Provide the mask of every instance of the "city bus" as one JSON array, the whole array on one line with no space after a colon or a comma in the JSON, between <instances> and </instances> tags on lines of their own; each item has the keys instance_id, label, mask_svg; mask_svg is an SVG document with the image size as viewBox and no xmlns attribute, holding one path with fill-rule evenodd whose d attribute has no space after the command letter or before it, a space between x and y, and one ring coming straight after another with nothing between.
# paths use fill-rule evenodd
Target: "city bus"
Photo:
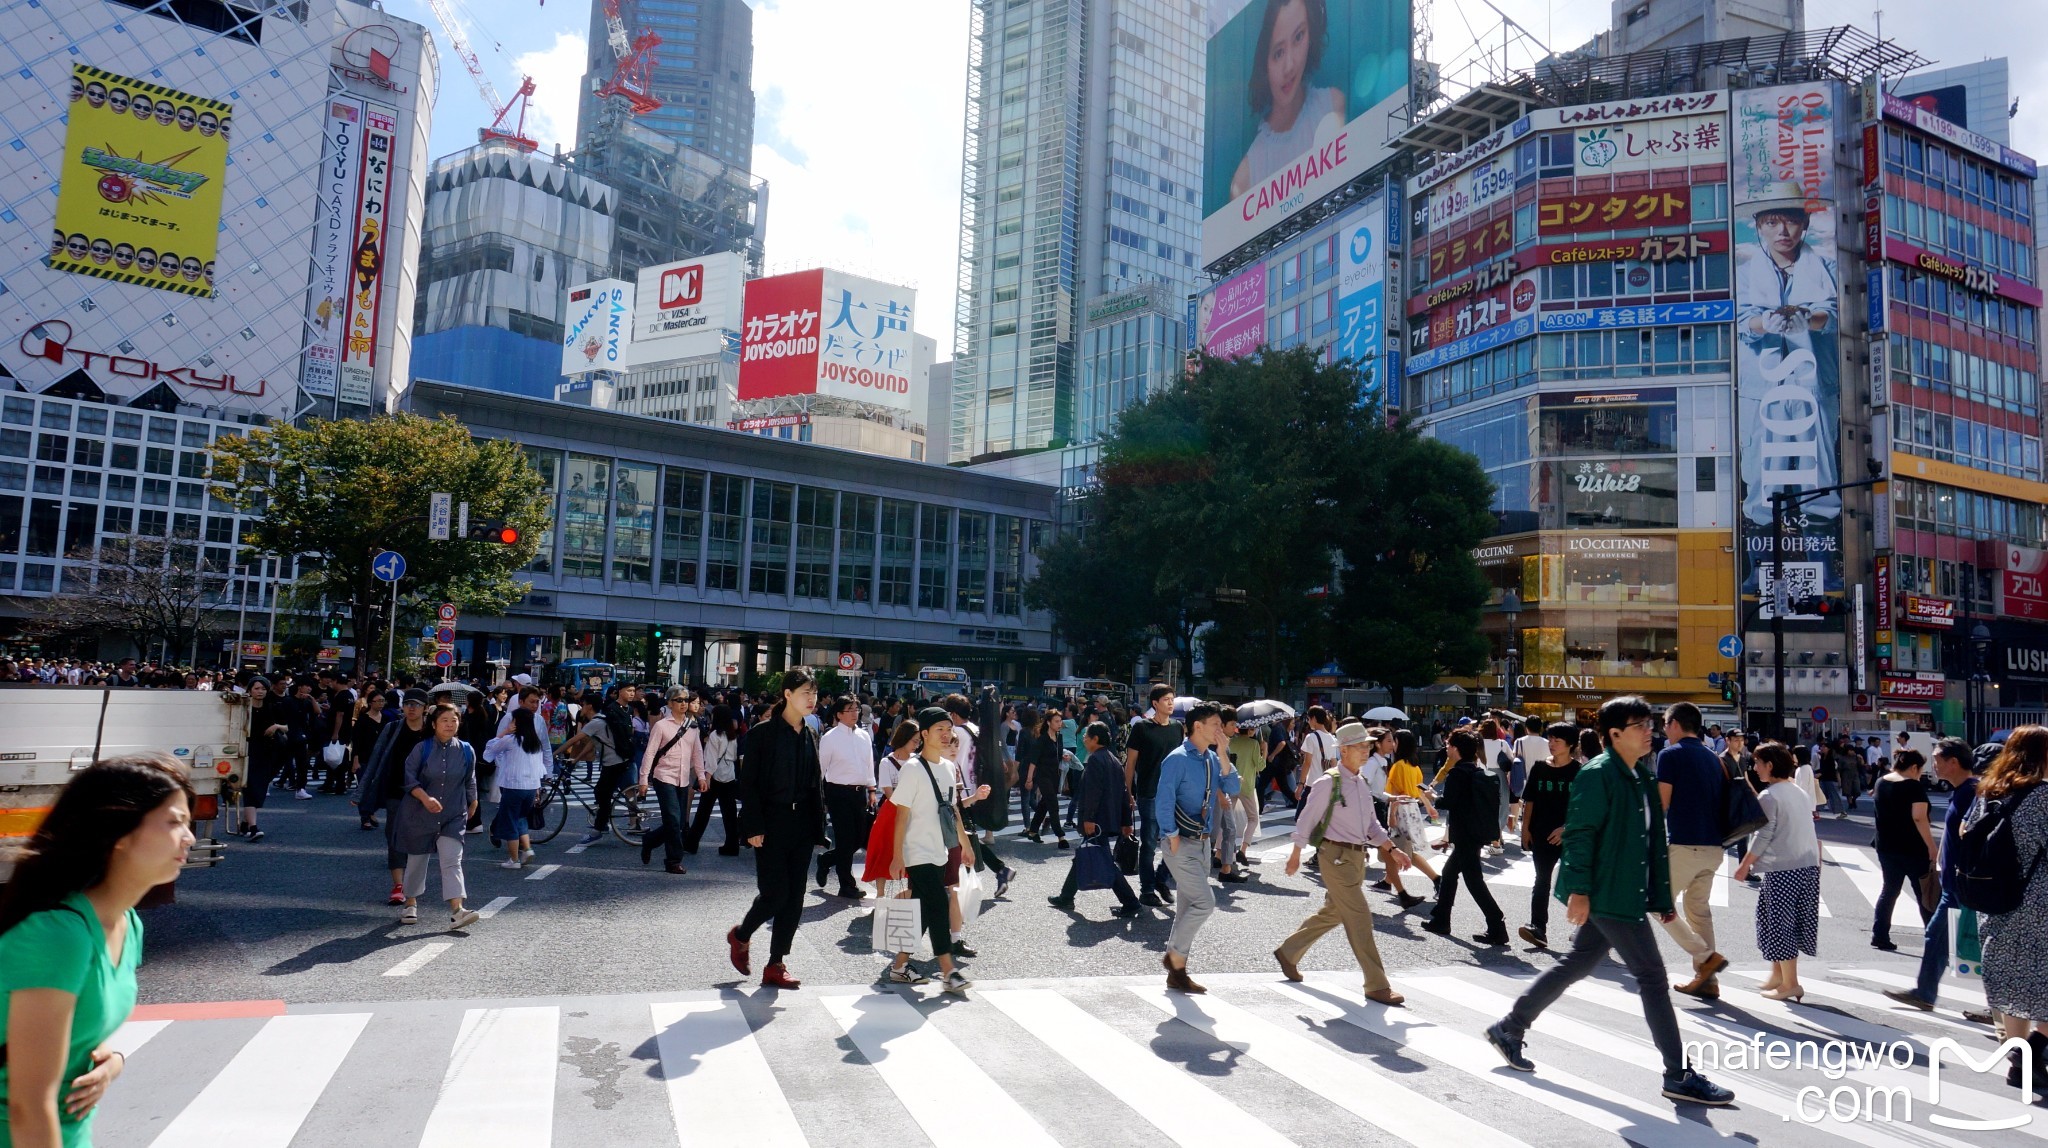
<instances>
[{"instance_id":1,"label":"city bus","mask_svg":"<svg viewBox=\"0 0 2048 1148\"><path fill-rule=\"evenodd\" d=\"M1086 700L1101 696L1130 710L1134 694L1128 685L1109 679L1093 678L1061 678L1044 681L1041 688L1047 696L1062 701Z\"/></svg>"},{"instance_id":2,"label":"city bus","mask_svg":"<svg viewBox=\"0 0 2048 1148\"><path fill-rule=\"evenodd\" d=\"M972 692L973 682L969 674L962 668L929 665L918 668L914 676L913 685L919 697L925 699L937 698L952 693L968 694Z\"/></svg>"}]
</instances>

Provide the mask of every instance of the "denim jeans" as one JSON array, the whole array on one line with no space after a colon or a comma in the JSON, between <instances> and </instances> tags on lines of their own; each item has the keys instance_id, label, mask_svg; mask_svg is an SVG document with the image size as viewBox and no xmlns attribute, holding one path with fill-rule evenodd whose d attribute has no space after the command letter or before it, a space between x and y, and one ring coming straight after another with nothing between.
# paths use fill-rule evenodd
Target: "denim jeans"
<instances>
[{"instance_id":1,"label":"denim jeans","mask_svg":"<svg viewBox=\"0 0 2048 1148\"><path fill-rule=\"evenodd\" d=\"M1577 929L1569 952L1546 971L1517 999L1502 1026L1510 1036L1521 1038L1539 1016L1574 984L1594 972L1611 949L1636 979L1651 1037L1662 1055L1665 1078L1676 1079L1688 1068L1657 938L1646 917L1628 921L1594 916Z\"/></svg>"},{"instance_id":2,"label":"denim jeans","mask_svg":"<svg viewBox=\"0 0 2048 1148\"><path fill-rule=\"evenodd\" d=\"M1956 907L1948 892L1944 890L1925 926L1923 951L1917 981L1916 992L1920 998L1931 1004L1937 1000L1939 985L1949 958L1948 932L1949 912Z\"/></svg>"},{"instance_id":3,"label":"denim jeans","mask_svg":"<svg viewBox=\"0 0 2048 1148\"><path fill-rule=\"evenodd\" d=\"M1166 866L1157 859L1160 849L1160 830L1152 797L1139 797L1137 801L1139 820L1139 838L1140 842L1139 873L1141 895L1162 893L1170 882L1160 879L1166 875Z\"/></svg>"},{"instance_id":4,"label":"denim jeans","mask_svg":"<svg viewBox=\"0 0 2048 1148\"><path fill-rule=\"evenodd\" d=\"M1826 807L1830 813L1844 813L1846 809L1841 789L1836 781L1828 780L1821 780L1820 784L1826 799Z\"/></svg>"},{"instance_id":5,"label":"denim jeans","mask_svg":"<svg viewBox=\"0 0 2048 1148\"><path fill-rule=\"evenodd\" d=\"M680 865L683 855L684 826L689 807L689 790L657 779L650 783L657 800L662 820L659 829L659 839L664 851L664 862L668 865Z\"/></svg>"}]
</instances>

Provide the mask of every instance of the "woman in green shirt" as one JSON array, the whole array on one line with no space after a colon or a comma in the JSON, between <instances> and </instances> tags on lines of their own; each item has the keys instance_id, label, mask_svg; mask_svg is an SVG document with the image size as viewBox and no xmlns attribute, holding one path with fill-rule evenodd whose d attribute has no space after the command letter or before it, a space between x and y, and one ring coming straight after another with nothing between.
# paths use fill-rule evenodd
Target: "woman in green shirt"
<instances>
[{"instance_id":1,"label":"woman in green shirt","mask_svg":"<svg viewBox=\"0 0 2048 1148\"><path fill-rule=\"evenodd\" d=\"M175 879L192 845L189 787L175 758L152 753L98 762L74 776L20 856L12 880L0 894L0 1030L5 1033L4 1063L0 1063L0 1148L83 1148L90 1145L93 1113L126 1058L104 1046L134 1008L143 926L134 908L151 889Z\"/></svg>"}]
</instances>

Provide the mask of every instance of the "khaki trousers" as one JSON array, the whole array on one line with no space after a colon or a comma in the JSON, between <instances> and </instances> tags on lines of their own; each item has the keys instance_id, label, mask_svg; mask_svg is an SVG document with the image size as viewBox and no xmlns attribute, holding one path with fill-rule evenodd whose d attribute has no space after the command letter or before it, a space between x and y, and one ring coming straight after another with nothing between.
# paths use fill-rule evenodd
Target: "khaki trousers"
<instances>
[{"instance_id":1,"label":"khaki trousers","mask_svg":"<svg viewBox=\"0 0 2048 1148\"><path fill-rule=\"evenodd\" d=\"M1342 926L1362 973L1367 993L1391 989L1376 946L1373 918L1364 894L1366 855L1362 850L1334 847L1327 841L1316 850L1326 897L1321 907L1278 947L1290 963L1299 964L1309 949L1330 930Z\"/></svg>"},{"instance_id":2,"label":"khaki trousers","mask_svg":"<svg viewBox=\"0 0 2048 1148\"><path fill-rule=\"evenodd\" d=\"M1710 900L1715 875L1722 863L1725 852L1718 846L1670 845L1669 849L1670 879L1674 902L1679 914L1663 926L1673 939L1692 957L1696 966L1716 950Z\"/></svg>"}]
</instances>

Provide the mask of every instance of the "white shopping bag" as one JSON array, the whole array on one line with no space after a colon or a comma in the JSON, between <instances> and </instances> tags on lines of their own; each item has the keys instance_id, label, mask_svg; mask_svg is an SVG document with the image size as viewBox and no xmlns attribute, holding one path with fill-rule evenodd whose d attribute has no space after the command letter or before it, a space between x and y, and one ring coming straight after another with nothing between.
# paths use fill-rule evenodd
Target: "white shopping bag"
<instances>
[{"instance_id":1,"label":"white shopping bag","mask_svg":"<svg viewBox=\"0 0 2048 1148\"><path fill-rule=\"evenodd\" d=\"M978 918L987 889L982 873L970 867L964 866L954 893L960 912L960 923L956 932L964 932Z\"/></svg>"},{"instance_id":2,"label":"white shopping bag","mask_svg":"<svg viewBox=\"0 0 2048 1148\"><path fill-rule=\"evenodd\" d=\"M876 953L892 954L900 952L915 952L924 936L920 901L906 895L880 899L871 913L872 927L872 947Z\"/></svg>"}]
</instances>

